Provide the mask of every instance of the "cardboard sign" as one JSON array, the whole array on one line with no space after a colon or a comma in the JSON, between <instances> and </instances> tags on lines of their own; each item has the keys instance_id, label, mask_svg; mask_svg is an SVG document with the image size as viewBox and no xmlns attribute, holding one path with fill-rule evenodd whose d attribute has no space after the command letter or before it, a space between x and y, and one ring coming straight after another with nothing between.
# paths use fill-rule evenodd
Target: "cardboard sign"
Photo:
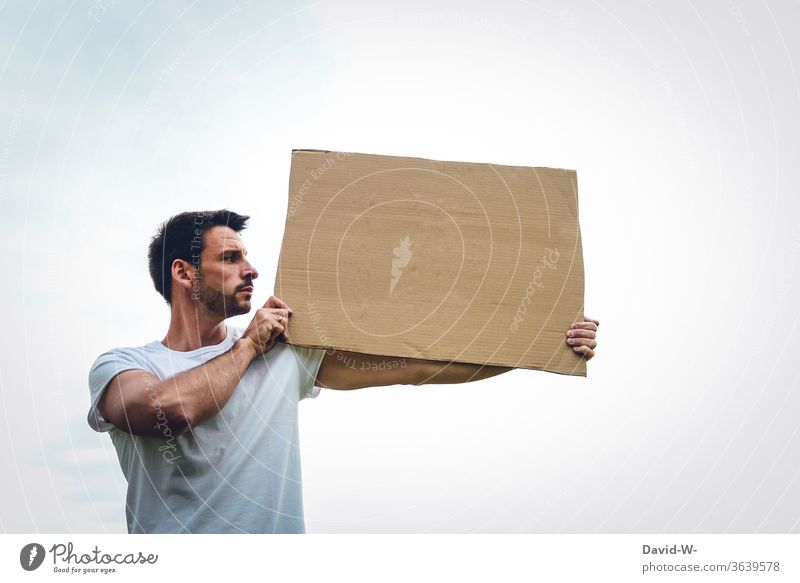
<instances>
[{"instance_id":1,"label":"cardboard sign","mask_svg":"<svg viewBox=\"0 0 800 583\"><path fill-rule=\"evenodd\" d=\"M381 355L519 367L586 376L585 361L564 343L569 324L583 319L584 280L575 170L434 161L426 159L295 149L292 158L287 218L274 292L294 309L290 331L293 344Z\"/></svg>"}]
</instances>

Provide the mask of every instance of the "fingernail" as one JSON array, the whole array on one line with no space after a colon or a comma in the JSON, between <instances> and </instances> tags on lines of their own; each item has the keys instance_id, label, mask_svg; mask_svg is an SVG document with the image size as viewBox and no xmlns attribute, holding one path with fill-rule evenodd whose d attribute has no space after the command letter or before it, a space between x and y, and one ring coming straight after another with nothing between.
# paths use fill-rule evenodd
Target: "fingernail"
<instances>
[{"instance_id":1,"label":"fingernail","mask_svg":"<svg viewBox=\"0 0 800 583\"><path fill-rule=\"evenodd\" d=\"M575 334L571 331L568 331L567 334L568 337L571 337Z\"/></svg>"},{"instance_id":2,"label":"fingernail","mask_svg":"<svg viewBox=\"0 0 800 583\"><path fill-rule=\"evenodd\" d=\"M569 344L573 344L574 342L574 340L570 339L568 339L567 342Z\"/></svg>"}]
</instances>

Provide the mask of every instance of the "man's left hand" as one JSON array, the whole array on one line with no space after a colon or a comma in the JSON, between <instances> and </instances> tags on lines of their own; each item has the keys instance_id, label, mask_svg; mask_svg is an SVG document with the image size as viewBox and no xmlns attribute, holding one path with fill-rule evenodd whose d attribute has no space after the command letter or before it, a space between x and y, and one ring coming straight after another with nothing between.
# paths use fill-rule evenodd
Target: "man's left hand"
<instances>
[{"instance_id":1,"label":"man's left hand","mask_svg":"<svg viewBox=\"0 0 800 583\"><path fill-rule=\"evenodd\" d=\"M599 321L587 318L582 322L577 322L572 324L566 334L566 343L577 353L584 356L587 361L594 356L594 351L597 346L596 333L599 325Z\"/></svg>"}]
</instances>

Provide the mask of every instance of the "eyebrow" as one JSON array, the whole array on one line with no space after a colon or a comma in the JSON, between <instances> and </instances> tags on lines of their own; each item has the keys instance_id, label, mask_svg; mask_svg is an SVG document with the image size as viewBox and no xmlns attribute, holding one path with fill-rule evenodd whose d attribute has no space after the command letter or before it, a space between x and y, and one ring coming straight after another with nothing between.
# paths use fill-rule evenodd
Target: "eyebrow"
<instances>
[{"instance_id":1,"label":"eyebrow","mask_svg":"<svg viewBox=\"0 0 800 583\"><path fill-rule=\"evenodd\" d=\"M218 254L220 255L224 255L229 253L233 253L242 254L246 256L248 254L246 250L244 252L240 249L224 249Z\"/></svg>"}]
</instances>

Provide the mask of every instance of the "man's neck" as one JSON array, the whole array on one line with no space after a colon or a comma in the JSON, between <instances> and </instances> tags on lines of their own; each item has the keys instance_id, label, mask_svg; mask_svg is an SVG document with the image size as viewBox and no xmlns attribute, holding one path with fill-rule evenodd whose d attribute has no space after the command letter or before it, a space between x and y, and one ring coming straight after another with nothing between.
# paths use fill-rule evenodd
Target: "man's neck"
<instances>
[{"instance_id":1,"label":"man's neck","mask_svg":"<svg viewBox=\"0 0 800 583\"><path fill-rule=\"evenodd\" d=\"M184 352L195 350L202 347L220 344L225 338L227 333L224 320L218 316L202 313L194 308L181 310L173 306L169 328L165 337L162 341L163 345L172 350Z\"/></svg>"}]
</instances>

